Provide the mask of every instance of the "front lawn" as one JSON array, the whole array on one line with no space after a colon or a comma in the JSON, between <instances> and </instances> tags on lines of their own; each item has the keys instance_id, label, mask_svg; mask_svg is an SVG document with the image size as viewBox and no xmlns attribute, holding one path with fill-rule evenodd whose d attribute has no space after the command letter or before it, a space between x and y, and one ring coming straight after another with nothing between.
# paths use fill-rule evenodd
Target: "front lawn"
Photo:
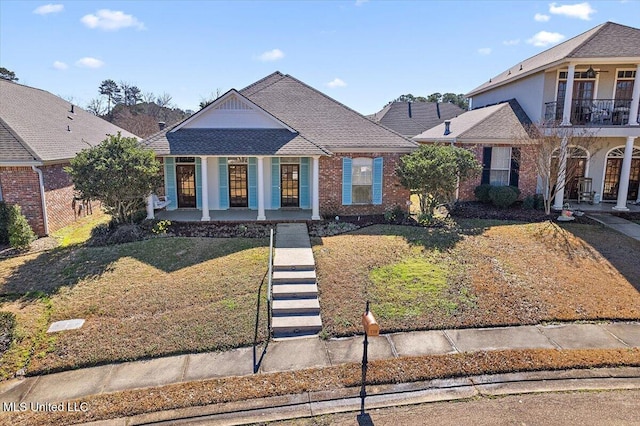
<instances>
[{"instance_id":1,"label":"front lawn","mask_svg":"<svg viewBox=\"0 0 640 426\"><path fill-rule=\"evenodd\" d=\"M604 320L640 320L640 243L599 226L575 224L560 226L547 222L527 224L480 220L460 220L455 227L425 228L379 225L361 229L352 233L314 240L314 252L317 264L323 324L327 335L348 335L361 331L360 315L368 299L383 331L534 324L549 321Z\"/></svg>"},{"instance_id":2,"label":"front lawn","mask_svg":"<svg viewBox=\"0 0 640 426\"><path fill-rule=\"evenodd\" d=\"M2 357L1 376L7 377L26 365L30 374L104 363L189 352L208 351L253 344L258 292L268 265L268 240L239 238L229 239L201 238L157 238L150 240L107 247L69 247L7 259L0 261L0 308L17 314L16 342ZM82 318L86 320L82 329L51 334L44 333L51 322L70 318ZM266 327L266 308L262 302L259 339L264 339ZM262 287L262 299L267 289Z\"/></svg>"}]
</instances>

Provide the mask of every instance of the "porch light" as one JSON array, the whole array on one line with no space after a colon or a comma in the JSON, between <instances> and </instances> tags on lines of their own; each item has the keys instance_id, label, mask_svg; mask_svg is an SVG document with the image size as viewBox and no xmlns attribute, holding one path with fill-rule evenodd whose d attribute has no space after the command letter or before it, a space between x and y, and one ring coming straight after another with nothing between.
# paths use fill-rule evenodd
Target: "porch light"
<instances>
[{"instance_id":1,"label":"porch light","mask_svg":"<svg viewBox=\"0 0 640 426\"><path fill-rule=\"evenodd\" d=\"M595 79L596 77L596 72L591 65L586 72L586 77L590 79Z\"/></svg>"}]
</instances>

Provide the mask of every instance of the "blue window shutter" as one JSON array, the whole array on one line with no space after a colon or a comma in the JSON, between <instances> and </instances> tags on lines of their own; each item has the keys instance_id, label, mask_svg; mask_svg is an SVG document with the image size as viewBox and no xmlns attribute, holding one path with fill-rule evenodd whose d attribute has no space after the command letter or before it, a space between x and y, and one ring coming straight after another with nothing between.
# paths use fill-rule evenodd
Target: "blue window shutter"
<instances>
[{"instance_id":1,"label":"blue window shutter","mask_svg":"<svg viewBox=\"0 0 640 426\"><path fill-rule=\"evenodd\" d=\"M382 204L383 172L383 157L378 157L373 159L373 179L372 198L372 202L374 205L378 205Z\"/></svg>"},{"instance_id":2,"label":"blue window shutter","mask_svg":"<svg viewBox=\"0 0 640 426\"><path fill-rule=\"evenodd\" d=\"M279 158L271 158L271 175L272 185L271 192L271 208L276 209L280 208L280 201L281 196L280 189L280 163Z\"/></svg>"},{"instance_id":3,"label":"blue window shutter","mask_svg":"<svg viewBox=\"0 0 640 426\"><path fill-rule=\"evenodd\" d=\"M342 188L342 205L352 205L352 158L343 158Z\"/></svg>"},{"instance_id":4,"label":"blue window shutter","mask_svg":"<svg viewBox=\"0 0 640 426\"><path fill-rule=\"evenodd\" d=\"M219 209L229 209L229 197L228 176L227 157L221 157L218 159L219 169Z\"/></svg>"},{"instance_id":5,"label":"blue window shutter","mask_svg":"<svg viewBox=\"0 0 640 426\"><path fill-rule=\"evenodd\" d=\"M172 157L165 157L164 160L165 194L169 199L169 203L166 210L173 210L177 209L177 189L176 182L175 163L175 159Z\"/></svg>"},{"instance_id":6,"label":"blue window shutter","mask_svg":"<svg viewBox=\"0 0 640 426\"><path fill-rule=\"evenodd\" d=\"M202 209L202 177L201 158L195 158L195 174L196 196L196 209Z\"/></svg>"},{"instance_id":7,"label":"blue window shutter","mask_svg":"<svg viewBox=\"0 0 640 426\"><path fill-rule=\"evenodd\" d=\"M258 209L257 190L257 160L254 156L248 159L248 208L254 210Z\"/></svg>"},{"instance_id":8,"label":"blue window shutter","mask_svg":"<svg viewBox=\"0 0 640 426\"><path fill-rule=\"evenodd\" d=\"M310 208L310 202L309 179L309 157L303 157L300 161L300 177L299 181L300 199L300 207L306 209Z\"/></svg>"}]
</instances>

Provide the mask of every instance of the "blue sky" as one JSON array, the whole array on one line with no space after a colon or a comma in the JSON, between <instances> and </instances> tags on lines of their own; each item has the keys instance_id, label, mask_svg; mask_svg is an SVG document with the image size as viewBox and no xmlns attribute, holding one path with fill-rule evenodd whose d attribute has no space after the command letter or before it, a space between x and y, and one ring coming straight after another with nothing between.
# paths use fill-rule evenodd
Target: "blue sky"
<instances>
[{"instance_id":1,"label":"blue sky","mask_svg":"<svg viewBox=\"0 0 640 426\"><path fill-rule=\"evenodd\" d=\"M98 90L101 81L108 78L135 84L144 92L169 93L175 105L184 109L197 109L199 102L218 90L239 89L277 70L295 77L364 114L376 112L390 100L404 93L425 96L434 92L465 93L518 62L606 21L640 27L640 1L551 2L531 1L365 1L195 1L0 1L0 65L15 72L21 83L44 89L84 107L93 98L99 97Z\"/></svg>"}]
</instances>

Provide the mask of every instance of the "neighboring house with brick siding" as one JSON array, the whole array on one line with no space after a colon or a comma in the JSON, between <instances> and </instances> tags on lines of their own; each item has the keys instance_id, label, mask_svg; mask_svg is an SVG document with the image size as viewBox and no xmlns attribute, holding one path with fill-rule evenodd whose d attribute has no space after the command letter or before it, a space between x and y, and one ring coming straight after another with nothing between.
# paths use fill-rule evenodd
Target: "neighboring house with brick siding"
<instances>
[{"instance_id":1,"label":"neighboring house with brick siding","mask_svg":"<svg viewBox=\"0 0 640 426\"><path fill-rule=\"evenodd\" d=\"M80 150L100 143L110 134L121 132L123 136L136 136L46 91L0 79L0 199L10 204L19 204L36 235L43 236L69 224L86 213L81 203L74 199L74 190L69 177L63 169Z\"/></svg>"},{"instance_id":2,"label":"neighboring house with brick siding","mask_svg":"<svg viewBox=\"0 0 640 426\"><path fill-rule=\"evenodd\" d=\"M445 122L412 138L419 143L443 143L456 145L471 150L482 165L482 173L476 178L461 183L458 198L462 201L475 200L474 191L475 187L481 184L488 184L500 186L516 186L521 190L521 197L535 194L537 183L536 167L532 157L533 153L532 145L525 143L527 139L527 128L531 125L531 121L515 99L509 101L472 110Z\"/></svg>"},{"instance_id":3,"label":"neighboring house with brick siding","mask_svg":"<svg viewBox=\"0 0 640 426\"><path fill-rule=\"evenodd\" d=\"M394 172L401 156L414 150L418 144L378 124L291 76L276 72L241 90L232 89L189 118L148 138L144 142L162 158L164 166L165 194L170 202L166 210L197 209L202 212L202 220L216 220L216 212L237 209L255 211L255 220L267 220L271 211L296 209L313 221L326 214L355 215L382 214L388 208L399 206L406 210L410 194L400 183Z\"/></svg>"},{"instance_id":4,"label":"neighboring house with brick siding","mask_svg":"<svg viewBox=\"0 0 640 426\"><path fill-rule=\"evenodd\" d=\"M515 98L531 120L549 127L550 131L574 129L578 139L582 133L597 139L596 148L590 152L580 148L567 149L567 165L577 170L578 178L591 188L594 198L610 204L614 210L628 211L627 204L640 201L640 29L610 22L606 22L536 55L522 60L468 93L473 108L491 105L504 100ZM573 201L578 197L577 180L565 183L563 175L559 172L558 185L566 189L556 195L554 208L561 208L566 200ZM566 136L563 146L570 147L575 144Z\"/></svg>"}]
</instances>

